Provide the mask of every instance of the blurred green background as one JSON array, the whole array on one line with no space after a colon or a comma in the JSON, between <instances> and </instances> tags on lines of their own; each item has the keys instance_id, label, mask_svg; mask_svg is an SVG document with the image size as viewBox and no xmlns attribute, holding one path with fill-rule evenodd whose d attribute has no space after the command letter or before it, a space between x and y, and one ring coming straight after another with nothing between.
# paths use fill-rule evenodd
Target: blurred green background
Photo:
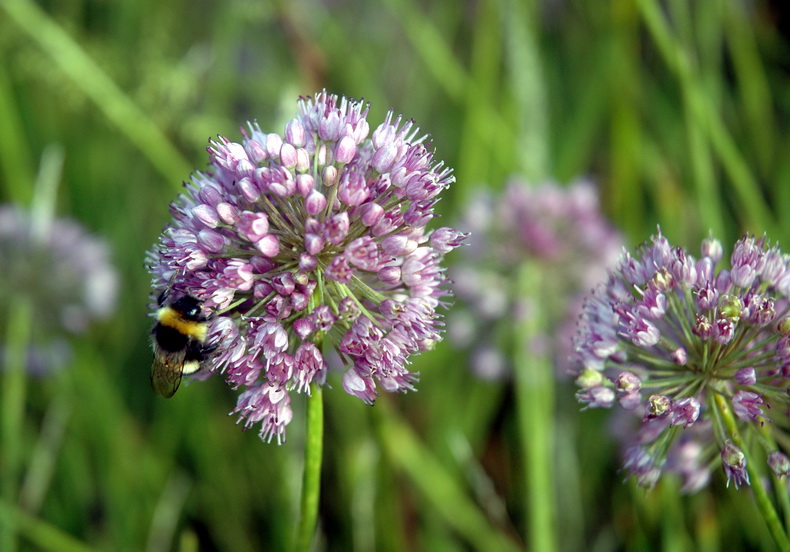
<instances>
[{"instance_id":1,"label":"blurred green background","mask_svg":"<svg viewBox=\"0 0 790 552\"><path fill-rule=\"evenodd\" d=\"M168 219L168 205L192 170L206 168L208 139L219 134L238 140L240 124L254 118L265 131L279 132L296 111L296 98L322 89L372 102L370 123L375 126L392 106L432 135L437 158L455 168L457 182L438 206L447 224L481 186L498 190L513 173L535 180L589 176L599 184L604 210L633 246L660 226L671 242L693 251L711 229L727 246L744 231L764 233L788 248L790 191L790 60L788 11L783 2L736 0L653 0L435 1L398 0L256 1L0 0L0 201L29 205L43 153L51 144L63 148L64 160L56 210L109 240L123 283L116 315L75 344L74 364L53 378L27 380L23 419L3 422L4 433L18 431L19 450L3 449L4 488L0 516L19 538L2 541L23 550L283 550L289 547L296 523L301 478L304 404L297 399L286 445L266 444L234 425L235 394L219 378L183 387L171 401L155 397L149 389L148 277L142 260ZM529 489L517 425L517 399L509 383L480 382L465 369L466 357L444 344L417 359L413 368L422 374L418 393L382 398L372 410L343 392L337 374L329 377L322 499L316 550L495 550L509 542L515 549L528 546L531 518L524 495ZM763 523L752 507L749 489L726 489L718 471L706 492L680 497L676 480L664 480L650 493L624 482L605 412L579 412L569 381L557 387L557 418L546 422L557 443L553 458L557 547L562 550L665 550L772 549Z\"/></svg>"}]
</instances>

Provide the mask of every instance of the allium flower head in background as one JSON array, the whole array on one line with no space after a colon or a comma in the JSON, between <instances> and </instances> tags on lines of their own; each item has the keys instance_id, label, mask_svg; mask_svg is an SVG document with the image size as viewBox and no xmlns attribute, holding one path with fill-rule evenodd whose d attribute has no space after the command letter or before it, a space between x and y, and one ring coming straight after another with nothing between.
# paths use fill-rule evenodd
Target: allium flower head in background
<instances>
[{"instance_id":1,"label":"allium flower head in background","mask_svg":"<svg viewBox=\"0 0 790 552\"><path fill-rule=\"evenodd\" d=\"M699 260L680 247L672 247L660 232L632 254L624 252L615 271L587 299L574 343L582 366L577 379L579 400L589 407L605 408L618 407L636 412L643 420L637 437L625 453L625 468L642 486L653 487L663 470L681 474L687 491L697 490L708 482L708 466L720 462L729 483L750 484L747 464L761 448L772 470L778 475L786 474L786 455L776 449L776 431L787 441L790 370L790 318L787 313L790 284L789 257L763 239L747 236L735 243L728 268L722 267L723 246L711 237L703 241Z\"/></svg>"},{"instance_id":2,"label":"allium flower head in background","mask_svg":"<svg viewBox=\"0 0 790 552\"><path fill-rule=\"evenodd\" d=\"M79 223L68 219L38 220L27 211L11 205L2 205L0 209L0 304L9 305L15 296L28 296L33 309L33 333L27 359L29 372L36 374L47 373L67 363L71 352L68 342L69 335L85 332L91 321L107 317L114 309L117 292L118 276L110 260L109 248L104 241L88 234ZM4 320L2 330L5 336Z\"/></svg>"},{"instance_id":3,"label":"allium flower head in background","mask_svg":"<svg viewBox=\"0 0 790 552\"><path fill-rule=\"evenodd\" d=\"M518 294L515 276L521 263L537 263L548 275L545 279L552 287L543 297L556 330L553 337L545 336L543 344L534 344L539 347L551 347L557 369L562 373L570 369L571 341L577 318L581 312L582 296L606 275L607 268L614 265L623 244L620 236L601 214L596 190L590 182L580 181L566 187L551 182L533 186L524 181L513 179L499 195L484 193L471 203L458 228L470 231L469 246L462 249L462 258L451 273L458 302L449 322L450 335L455 345L472 348L472 367L479 376L493 379L506 376L510 369L507 364L510 329L515 319L529 314L529 306Z\"/></svg>"},{"instance_id":4,"label":"allium flower head in background","mask_svg":"<svg viewBox=\"0 0 790 552\"><path fill-rule=\"evenodd\" d=\"M407 366L410 355L430 349L440 337L441 323L437 309L448 295L442 257L460 244L464 236L451 228L427 229L439 194L454 180L450 169L435 161L426 139L413 123L391 113L371 132L366 104L322 92L313 99L300 99L297 116L286 124L283 134L263 132L255 122L248 125L240 144L221 137L209 144L210 169L195 175L171 208L173 220L148 258L156 293L166 288L197 298L212 321L208 342L219 345L210 362L240 394L234 411L247 428L259 423L261 439L281 441L291 417L290 392L310 393L310 384L324 384L329 351L335 351L346 364L342 385L345 391L371 404L381 390L391 392L412 390L417 377Z\"/></svg>"}]
</instances>

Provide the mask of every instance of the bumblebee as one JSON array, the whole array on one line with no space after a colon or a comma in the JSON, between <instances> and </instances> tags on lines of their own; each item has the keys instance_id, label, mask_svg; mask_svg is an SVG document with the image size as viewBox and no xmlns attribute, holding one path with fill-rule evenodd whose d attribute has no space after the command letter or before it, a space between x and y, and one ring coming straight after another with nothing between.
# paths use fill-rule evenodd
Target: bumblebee
<instances>
[{"instance_id":1,"label":"bumblebee","mask_svg":"<svg viewBox=\"0 0 790 552\"><path fill-rule=\"evenodd\" d=\"M191 375L201 370L210 353L215 350L217 346L207 346L208 320L202 313L202 302L188 294L172 301L166 289L159 297L158 302L159 308L156 312L156 322L151 332L154 357L151 373L152 390L168 399L177 391L183 375Z\"/></svg>"}]
</instances>

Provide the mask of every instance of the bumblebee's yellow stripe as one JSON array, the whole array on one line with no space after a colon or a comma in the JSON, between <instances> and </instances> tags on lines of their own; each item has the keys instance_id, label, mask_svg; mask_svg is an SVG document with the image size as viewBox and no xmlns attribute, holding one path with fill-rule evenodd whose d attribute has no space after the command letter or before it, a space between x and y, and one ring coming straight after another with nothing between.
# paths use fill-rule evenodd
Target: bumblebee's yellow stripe
<instances>
[{"instance_id":1,"label":"bumblebee's yellow stripe","mask_svg":"<svg viewBox=\"0 0 790 552\"><path fill-rule=\"evenodd\" d=\"M170 307L162 307L157 312L157 318L160 324L172 328L185 335L202 343L205 341L207 334L207 323L185 319L174 309Z\"/></svg>"}]
</instances>

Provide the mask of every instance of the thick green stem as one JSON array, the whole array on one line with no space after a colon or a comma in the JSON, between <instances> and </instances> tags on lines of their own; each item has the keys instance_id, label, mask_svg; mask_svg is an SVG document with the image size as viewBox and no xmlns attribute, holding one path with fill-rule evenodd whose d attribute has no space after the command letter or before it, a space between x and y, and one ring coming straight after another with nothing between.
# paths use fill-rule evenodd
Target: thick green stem
<instances>
[{"instance_id":1,"label":"thick green stem","mask_svg":"<svg viewBox=\"0 0 790 552\"><path fill-rule=\"evenodd\" d=\"M713 393L716 405L726 426L732 442L747 456L746 468L749 475L752 491L758 507L778 548L785 552L790 552L790 540L768 495L762 481L763 474L757 468L753 461L751 456L742 439L732 412L725 398L720 393Z\"/></svg>"},{"instance_id":2,"label":"thick green stem","mask_svg":"<svg viewBox=\"0 0 790 552\"><path fill-rule=\"evenodd\" d=\"M303 483L300 512L301 516L297 532L294 550L298 552L308 552L310 548L316 530L320 492L320 481L323 446L323 409L322 388L315 384L311 389L311 395L307 401L307 417Z\"/></svg>"},{"instance_id":3,"label":"thick green stem","mask_svg":"<svg viewBox=\"0 0 790 552\"><path fill-rule=\"evenodd\" d=\"M531 263L525 263L520 269L518 275L519 298L528 303L529 310L515 326L515 344L514 365L519 431L522 449L525 480L524 496L527 515L526 522L527 536L530 550L552 551L557 549L555 526L555 504L553 458L554 445L552 436L554 401L554 370L547 352L536 352L535 344L546 330L545 314L541 297L542 282L541 267Z\"/></svg>"}]
</instances>

